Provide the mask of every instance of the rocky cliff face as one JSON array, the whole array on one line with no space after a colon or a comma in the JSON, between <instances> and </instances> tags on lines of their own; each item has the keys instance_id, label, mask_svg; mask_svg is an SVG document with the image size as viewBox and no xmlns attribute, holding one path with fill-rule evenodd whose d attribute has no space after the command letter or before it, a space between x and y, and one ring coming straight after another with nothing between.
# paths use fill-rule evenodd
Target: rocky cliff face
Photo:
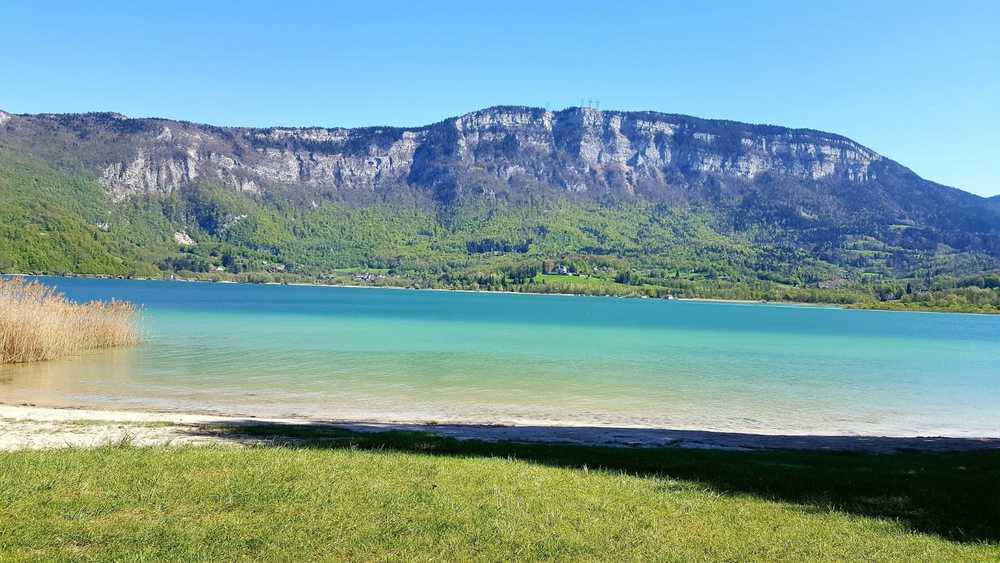
<instances>
[{"instance_id":1,"label":"rocky cliff face","mask_svg":"<svg viewBox=\"0 0 1000 563\"><path fill-rule=\"evenodd\" d=\"M609 202L634 200L692 204L718 211L737 227L751 221L814 229L864 223L868 233L873 225L931 226L944 229L994 233L1000 229L997 206L979 197L925 181L898 164L842 136L810 130L748 124L650 112L619 112L577 107L555 112L525 107L494 107L417 128L225 128L161 119L132 119L118 114L26 115L0 114L0 146L28 152L52 162L79 162L118 199L171 192L193 182L208 181L253 194L291 188L307 203L329 198L365 201L385 193L407 190L442 206L462 197L525 199L526 195L547 194Z\"/></svg>"},{"instance_id":2,"label":"rocky cliff face","mask_svg":"<svg viewBox=\"0 0 1000 563\"><path fill-rule=\"evenodd\" d=\"M536 184L570 193L663 195L673 187L702 182L707 177L746 182L766 174L806 181L836 180L860 184L872 178L871 167L881 156L843 137L813 131L705 120L669 114L612 112L579 107L556 112L520 107L489 108L420 128L308 129L276 128L266 129L220 128L159 119L131 119L115 114L0 116L0 142L28 145L60 145L81 157L116 197L171 191L198 179L215 181L241 191L255 192L277 185L305 185L325 191L350 190L376 191L387 185L439 186L447 184L495 190L504 186Z\"/></svg>"}]
</instances>

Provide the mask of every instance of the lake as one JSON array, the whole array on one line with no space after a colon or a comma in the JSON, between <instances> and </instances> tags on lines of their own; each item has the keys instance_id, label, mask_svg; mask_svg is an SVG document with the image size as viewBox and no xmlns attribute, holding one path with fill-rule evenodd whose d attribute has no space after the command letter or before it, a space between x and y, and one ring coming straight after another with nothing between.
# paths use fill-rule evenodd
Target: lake
<instances>
[{"instance_id":1,"label":"lake","mask_svg":"<svg viewBox=\"0 0 1000 563\"><path fill-rule=\"evenodd\" d=\"M135 348L88 353L79 358L0 367L0 401L10 403L188 411L279 417L304 416L334 419L627 426L802 434L1000 436L1000 316L885 312L795 306L408 290L45 278L74 300L122 298L142 305L145 343Z\"/></svg>"}]
</instances>

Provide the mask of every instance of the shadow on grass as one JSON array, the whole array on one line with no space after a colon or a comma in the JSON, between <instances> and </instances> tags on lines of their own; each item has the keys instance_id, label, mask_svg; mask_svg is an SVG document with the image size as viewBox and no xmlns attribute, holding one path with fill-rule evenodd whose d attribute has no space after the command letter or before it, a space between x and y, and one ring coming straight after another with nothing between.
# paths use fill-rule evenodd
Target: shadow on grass
<instances>
[{"instance_id":1,"label":"shadow on grass","mask_svg":"<svg viewBox=\"0 0 1000 563\"><path fill-rule=\"evenodd\" d=\"M857 515L895 519L917 531L961 542L1000 542L1000 440L766 436L724 433L625 429L438 426L260 422L247 420L229 423L193 426L189 433L253 444L330 449L386 450L443 456L471 456L513 458L554 467L601 469L637 475L694 481L725 494L746 494L765 499L792 502L814 510L834 510ZM604 433L618 443L669 444L689 447L612 447L557 443L561 434L568 439L584 436L591 442ZM743 446L745 450L717 449ZM452 436L474 437L482 439L459 439Z\"/></svg>"}]
</instances>

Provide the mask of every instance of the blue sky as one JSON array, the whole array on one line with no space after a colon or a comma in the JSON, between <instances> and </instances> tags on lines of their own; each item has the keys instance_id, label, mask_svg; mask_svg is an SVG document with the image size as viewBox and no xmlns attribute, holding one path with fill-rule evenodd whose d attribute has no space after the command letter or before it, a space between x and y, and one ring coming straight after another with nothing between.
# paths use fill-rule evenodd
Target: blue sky
<instances>
[{"instance_id":1,"label":"blue sky","mask_svg":"<svg viewBox=\"0 0 1000 563\"><path fill-rule=\"evenodd\" d=\"M651 110L827 130L844 134L911 168L928 179L984 195L1000 194L1000 1L720 2L536 2L359 2L56 2L7 0L0 9L4 23L0 39L0 108L16 113L114 111L133 116L160 116L223 125L421 125L490 105L511 104L561 108L580 104L580 99L598 99L602 109Z\"/></svg>"}]
</instances>

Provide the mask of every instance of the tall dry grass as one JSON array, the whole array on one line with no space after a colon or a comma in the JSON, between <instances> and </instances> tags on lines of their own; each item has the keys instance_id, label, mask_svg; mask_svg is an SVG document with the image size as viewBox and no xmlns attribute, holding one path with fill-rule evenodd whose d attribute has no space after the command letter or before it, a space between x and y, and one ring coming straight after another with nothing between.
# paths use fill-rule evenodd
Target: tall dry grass
<instances>
[{"instance_id":1,"label":"tall dry grass","mask_svg":"<svg viewBox=\"0 0 1000 563\"><path fill-rule=\"evenodd\" d=\"M140 341L137 309L130 303L121 301L78 303L69 300L52 288L37 282L29 282L20 278L0 279L0 364L46 360L74 354L87 350L134 344Z\"/></svg>"}]
</instances>

